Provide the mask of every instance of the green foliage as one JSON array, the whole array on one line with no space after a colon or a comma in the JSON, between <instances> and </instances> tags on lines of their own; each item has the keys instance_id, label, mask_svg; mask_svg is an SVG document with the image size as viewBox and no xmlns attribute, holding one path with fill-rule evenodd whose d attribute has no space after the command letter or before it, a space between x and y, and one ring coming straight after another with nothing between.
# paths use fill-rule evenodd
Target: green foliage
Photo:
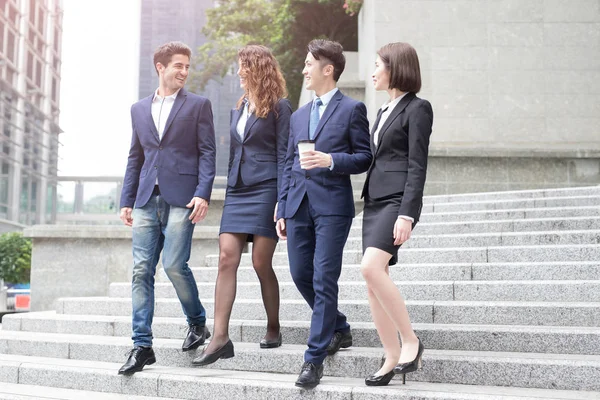
<instances>
[{"instance_id":1,"label":"green foliage","mask_svg":"<svg viewBox=\"0 0 600 400\"><path fill-rule=\"evenodd\" d=\"M307 45L313 38L326 38L340 42L347 51L356 51L358 39L358 21L356 15L349 15L344 8L345 0L218 0L218 6L207 11L207 22L203 30L209 42L199 48L195 62L198 67L191 77L192 89L203 90L208 81L224 76L233 66L237 56L238 49L248 44L261 44L270 48L280 64L287 83L290 101L295 105L298 101L302 83L302 72Z\"/></svg>"},{"instance_id":2,"label":"green foliage","mask_svg":"<svg viewBox=\"0 0 600 400\"><path fill-rule=\"evenodd\" d=\"M0 236L0 278L6 282L15 283L29 283L30 279L31 259L31 251L32 247L30 239L23 238L22 234L18 233L6 233Z\"/></svg>"}]
</instances>

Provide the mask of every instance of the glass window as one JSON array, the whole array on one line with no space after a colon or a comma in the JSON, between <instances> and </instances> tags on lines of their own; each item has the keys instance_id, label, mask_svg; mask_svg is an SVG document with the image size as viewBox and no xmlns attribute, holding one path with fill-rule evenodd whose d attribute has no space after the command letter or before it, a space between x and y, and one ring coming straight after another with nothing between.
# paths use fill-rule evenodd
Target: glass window
<instances>
[{"instance_id":1,"label":"glass window","mask_svg":"<svg viewBox=\"0 0 600 400\"><path fill-rule=\"evenodd\" d=\"M16 58L15 52L16 46L16 38L13 32L9 30L7 37L7 41L6 54L8 58L8 59L14 63Z\"/></svg>"}]
</instances>

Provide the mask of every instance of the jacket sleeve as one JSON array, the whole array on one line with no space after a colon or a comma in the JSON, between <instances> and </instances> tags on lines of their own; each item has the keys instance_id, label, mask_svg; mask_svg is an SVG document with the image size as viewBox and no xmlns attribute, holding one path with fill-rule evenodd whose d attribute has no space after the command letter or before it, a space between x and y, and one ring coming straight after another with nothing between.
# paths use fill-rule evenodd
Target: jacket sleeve
<instances>
[{"instance_id":1,"label":"jacket sleeve","mask_svg":"<svg viewBox=\"0 0 600 400\"><path fill-rule=\"evenodd\" d=\"M279 190L277 212L276 218L279 219L284 217L285 213L287 198L290 185L291 175L293 164L295 160L294 134L293 129L292 117L290 117L290 121L289 136L287 145L287 149L282 176L281 185L278 184Z\"/></svg>"},{"instance_id":2,"label":"jacket sleeve","mask_svg":"<svg viewBox=\"0 0 600 400\"><path fill-rule=\"evenodd\" d=\"M145 159L143 148L141 144L135 127L135 123L133 115L133 105L131 109L132 129L132 136L128 160L122 188L120 203L120 208L127 207L133 208L139 184L140 173L144 163Z\"/></svg>"},{"instance_id":3,"label":"jacket sleeve","mask_svg":"<svg viewBox=\"0 0 600 400\"><path fill-rule=\"evenodd\" d=\"M202 99L202 103L200 106L200 113L196 129L197 139L198 161L198 183L193 196L199 197L209 201L216 172L216 153L215 136L213 120L213 115L210 100L206 99Z\"/></svg>"},{"instance_id":4,"label":"jacket sleeve","mask_svg":"<svg viewBox=\"0 0 600 400\"><path fill-rule=\"evenodd\" d=\"M418 221L421 207L426 176L428 156L428 150L433 121L433 111L430 103L425 100L421 100L420 104L408 114L408 169L406 182L402 202L398 214L411 217Z\"/></svg>"},{"instance_id":5,"label":"jacket sleeve","mask_svg":"<svg viewBox=\"0 0 600 400\"><path fill-rule=\"evenodd\" d=\"M366 106L361 101L355 105L352 111L349 127L349 134L352 153L331 153L334 166L332 172L340 174L359 174L368 170L372 160L372 155L370 145L369 123L368 123Z\"/></svg>"},{"instance_id":6,"label":"jacket sleeve","mask_svg":"<svg viewBox=\"0 0 600 400\"><path fill-rule=\"evenodd\" d=\"M288 143L290 126L290 119L292 111L290 102L286 99L279 100L275 126L276 130L277 166L277 184L278 194L281 189L285 167L288 147Z\"/></svg>"}]
</instances>

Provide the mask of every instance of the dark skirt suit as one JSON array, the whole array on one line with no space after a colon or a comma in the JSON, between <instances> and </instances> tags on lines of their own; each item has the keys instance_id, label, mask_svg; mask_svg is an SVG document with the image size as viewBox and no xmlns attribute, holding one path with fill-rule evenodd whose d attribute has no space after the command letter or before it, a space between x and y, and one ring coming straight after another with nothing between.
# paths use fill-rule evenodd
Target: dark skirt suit
<instances>
[{"instance_id":1,"label":"dark skirt suit","mask_svg":"<svg viewBox=\"0 0 600 400\"><path fill-rule=\"evenodd\" d=\"M413 229L421 214L423 193L426 176L429 140L432 131L433 115L432 107L428 101L418 98L414 93L407 93L394 108L380 130L378 136L378 145L374 144L373 135L377 128L377 124L372 128L371 146L373 154L373 161L367 173L362 195L365 199L362 236L363 252L369 247L377 248L392 254L390 265L397 263L397 252L400 246L394 246L393 229L398 216L408 216L414 218Z\"/></svg>"},{"instance_id":2,"label":"dark skirt suit","mask_svg":"<svg viewBox=\"0 0 600 400\"><path fill-rule=\"evenodd\" d=\"M220 228L220 233L248 233L248 241L253 241L253 234L278 240L273 215L284 166L289 134L289 123L292 110L290 102L286 99L281 99L276 106L274 111L269 112L266 118L259 118L252 114L248 118L242 138L237 131L238 122L243 113L243 108L231 110L230 137L230 156L226 194Z\"/></svg>"}]
</instances>

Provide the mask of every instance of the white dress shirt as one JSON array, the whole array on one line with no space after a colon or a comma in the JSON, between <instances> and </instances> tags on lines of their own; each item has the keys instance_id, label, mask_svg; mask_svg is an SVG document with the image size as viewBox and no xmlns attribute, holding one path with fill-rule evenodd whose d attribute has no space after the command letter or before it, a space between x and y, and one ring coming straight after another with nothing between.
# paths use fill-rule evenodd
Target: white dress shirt
<instances>
[{"instance_id":1,"label":"white dress shirt","mask_svg":"<svg viewBox=\"0 0 600 400\"><path fill-rule=\"evenodd\" d=\"M238 134L243 141L244 138L244 134L246 125L248 118L253 114L249 112L249 102L246 101L244 106L243 109L242 115L239 119L236 128L236 130Z\"/></svg>"},{"instance_id":2,"label":"white dress shirt","mask_svg":"<svg viewBox=\"0 0 600 400\"><path fill-rule=\"evenodd\" d=\"M157 89L153 98L151 108L151 112L154 123L158 133L161 140L163 135L167 120L171 111L176 98L178 94L179 90L172 95L163 97L159 95L159 89ZM155 182L155 185L158 185L158 177Z\"/></svg>"},{"instance_id":3,"label":"white dress shirt","mask_svg":"<svg viewBox=\"0 0 600 400\"><path fill-rule=\"evenodd\" d=\"M167 120L171 111L176 98L178 94L179 90L173 94L168 96L163 97L159 95L159 90L157 89L154 96L152 103L151 111L154 122L159 135L159 138L162 139Z\"/></svg>"},{"instance_id":4,"label":"white dress shirt","mask_svg":"<svg viewBox=\"0 0 600 400\"><path fill-rule=\"evenodd\" d=\"M407 93L403 94L390 102L386 102L381 108L382 112L377 128L373 135L374 144L377 146L379 137L379 132L393 110L400 101Z\"/></svg>"},{"instance_id":5,"label":"white dress shirt","mask_svg":"<svg viewBox=\"0 0 600 400\"><path fill-rule=\"evenodd\" d=\"M337 87L319 97L322 101L322 105L320 106L319 107L319 117L321 118L327 106L330 102L335 94L337 93L338 89Z\"/></svg>"}]
</instances>

